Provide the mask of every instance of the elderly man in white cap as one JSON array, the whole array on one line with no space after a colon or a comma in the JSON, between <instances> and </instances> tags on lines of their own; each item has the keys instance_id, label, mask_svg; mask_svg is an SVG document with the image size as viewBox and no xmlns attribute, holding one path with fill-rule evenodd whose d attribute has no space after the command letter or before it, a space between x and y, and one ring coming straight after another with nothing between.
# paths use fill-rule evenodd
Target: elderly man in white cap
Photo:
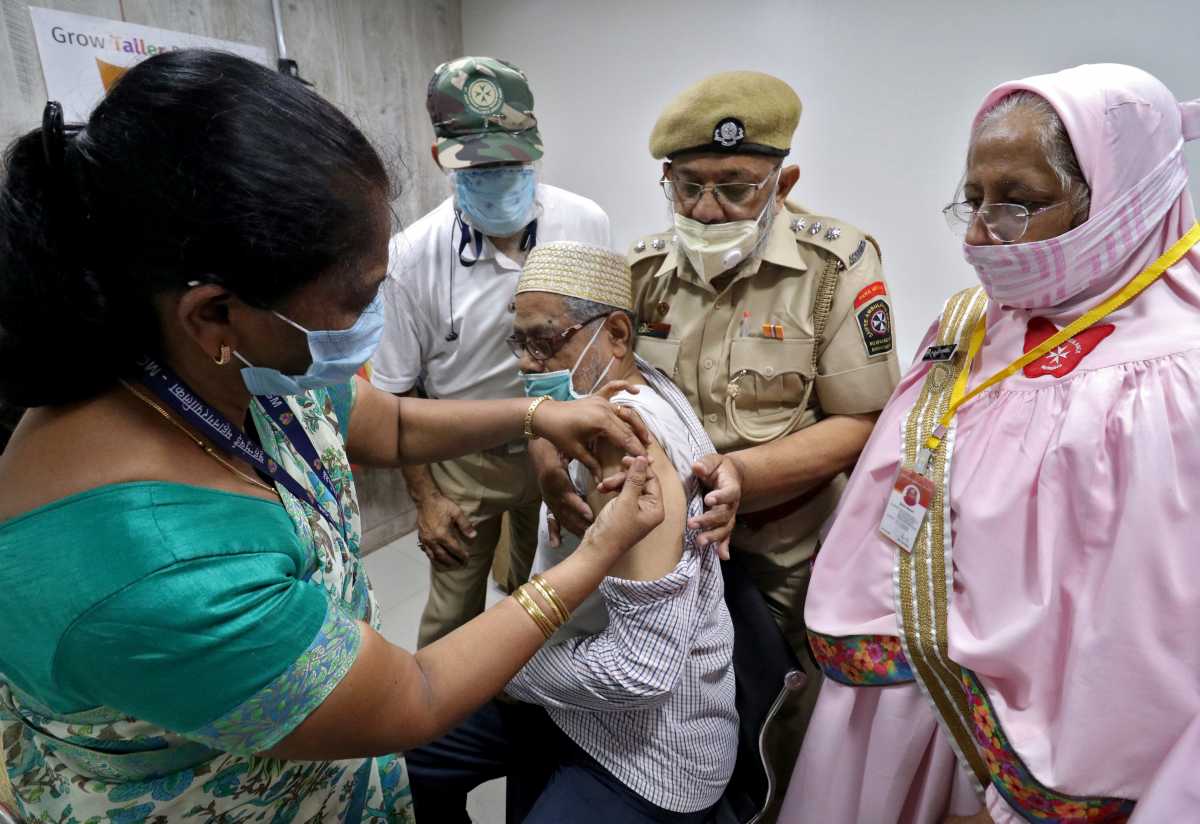
<instances>
[{"instance_id":1,"label":"elderly man in white cap","mask_svg":"<svg viewBox=\"0 0 1200 824\"><path fill-rule=\"evenodd\" d=\"M531 251L517 288L511 347L518 356L527 395L569 400L596 392L604 382L613 403L630 407L642 418L655 441L648 449L661 484L665 521L631 551L508 686L507 694L529 704L491 704L445 738L408 755L416 809L420 818L453 824L467 821L464 796L474 785L502 774L510 774L510 820L529 822L705 822L725 789L736 758L737 721L732 663L733 629L724 601L717 551L694 528L705 504L697 474L712 470L701 463L714 449L686 399L668 379L634 354L631 277L623 256L581 243L556 241ZM579 541L569 534L552 548L543 506L533 575L574 551ZM572 463L571 478L597 511L611 493L583 467ZM621 471L622 454L599 455L606 475Z\"/></svg>"}]
</instances>

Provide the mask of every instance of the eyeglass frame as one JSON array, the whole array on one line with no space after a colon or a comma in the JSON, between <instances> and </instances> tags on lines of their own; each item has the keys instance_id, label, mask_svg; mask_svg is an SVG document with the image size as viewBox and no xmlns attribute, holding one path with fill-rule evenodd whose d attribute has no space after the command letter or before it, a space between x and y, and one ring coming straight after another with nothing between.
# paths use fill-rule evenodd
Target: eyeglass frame
<instances>
[{"instance_id":1,"label":"eyeglass frame","mask_svg":"<svg viewBox=\"0 0 1200 824\"><path fill-rule=\"evenodd\" d=\"M595 315L582 322L573 325L565 329L548 336L525 336L520 339L516 333L511 334L505 338L505 342L515 357L520 358L523 352L539 363L544 363L555 356L566 344L574 334L596 320L609 317L615 310L610 310L601 314ZM550 352L544 357L539 357L538 354L529 349L528 345L531 340L546 341Z\"/></svg>"},{"instance_id":2,"label":"eyeglass frame","mask_svg":"<svg viewBox=\"0 0 1200 824\"><path fill-rule=\"evenodd\" d=\"M1034 217L1054 208L1068 204L1069 200L1065 200L1031 210L1023 204L1003 202L989 204L972 207L969 201L958 201L948 204L941 210L943 215L947 220L948 225L951 218L965 227L964 234L973 226L976 220L982 220L986 231L993 240L1005 244L1015 243L1021 240L1028 231L1030 223ZM980 212L985 208L992 208L998 206L1009 207L1023 211L1025 223L1020 233L1010 240L1002 238L995 233L986 219L980 217ZM964 220L953 210L958 206L966 206L971 208L971 220ZM954 226L950 226L951 231L955 231Z\"/></svg>"},{"instance_id":3,"label":"eyeglass frame","mask_svg":"<svg viewBox=\"0 0 1200 824\"><path fill-rule=\"evenodd\" d=\"M736 182L699 184L690 181L683 185L701 186L700 190L691 202L678 200L671 192L668 187L674 188L681 185L670 179L665 173L658 183L666 198L671 203L691 212L703 197L705 193L711 191L715 200L723 207L730 207L736 209L744 208L769 182L781 172L782 165L775 167L763 180L756 183ZM723 187L750 187L751 193L744 201L740 203L729 200L719 194Z\"/></svg>"}]
</instances>

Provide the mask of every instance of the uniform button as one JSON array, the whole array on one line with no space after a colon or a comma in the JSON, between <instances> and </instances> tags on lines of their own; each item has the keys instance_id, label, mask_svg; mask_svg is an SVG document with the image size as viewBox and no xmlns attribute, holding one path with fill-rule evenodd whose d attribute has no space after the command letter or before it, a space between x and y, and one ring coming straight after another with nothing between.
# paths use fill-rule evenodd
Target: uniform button
<instances>
[{"instance_id":1,"label":"uniform button","mask_svg":"<svg viewBox=\"0 0 1200 824\"><path fill-rule=\"evenodd\" d=\"M714 361L710 358L706 358L703 363L704 369L712 369L714 366Z\"/></svg>"},{"instance_id":2,"label":"uniform button","mask_svg":"<svg viewBox=\"0 0 1200 824\"><path fill-rule=\"evenodd\" d=\"M708 418L709 422L714 423L718 422L718 415L715 413L709 413Z\"/></svg>"},{"instance_id":3,"label":"uniform button","mask_svg":"<svg viewBox=\"0 0 1200 824\"><path fill-rule=\"evenodd\" d=\"M771 367L764 367L764 374L767 376L772 376L775 370Z\"/></svg>"}]
</instances>

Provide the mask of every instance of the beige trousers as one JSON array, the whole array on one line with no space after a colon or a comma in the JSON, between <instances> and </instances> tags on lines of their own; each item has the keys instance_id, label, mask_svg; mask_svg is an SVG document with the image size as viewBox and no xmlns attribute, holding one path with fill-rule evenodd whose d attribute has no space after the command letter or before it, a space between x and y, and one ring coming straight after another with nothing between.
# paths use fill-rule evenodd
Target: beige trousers
<instances>
[{"instance_id":1,"label":"beige trousers","mask_svg":"<svg viewBox=\"0 0 1200 824\"><path fill-rule=\"evenodd\" d=\"M460 507L477 531L476 539L467 543L468 561L464 566L432 566L430 594L421 619L417 647L423 647L444 636L482 612L485 606L488 579L496 549L501 540L503 516L508 515L509 576L506 585L511 591L528 579L537 541L540 494L531 464L525 451L512 455L484 452L430 465L431 474L443 493Z\"/></svg>"}]
</instances>

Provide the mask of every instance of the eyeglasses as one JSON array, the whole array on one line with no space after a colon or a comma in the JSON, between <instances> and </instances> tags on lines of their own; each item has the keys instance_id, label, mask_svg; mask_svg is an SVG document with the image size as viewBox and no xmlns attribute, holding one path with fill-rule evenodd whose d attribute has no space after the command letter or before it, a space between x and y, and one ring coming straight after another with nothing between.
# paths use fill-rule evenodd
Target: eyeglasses
<instances>
[{"instance_id":1,"label":"eyeglasses","mask_svg":"<svg viewBox=\"0 0 1200 824\"><path fill-rule=\"evenodd\" d=\"M1032 210L1022 204L1008 203L995 203L976 206L967 201L948 204L942 211L948 226L956 235L963 236L977 218L981 219L990 236L995 240L1002 243L1013 243L1021 239L1027 232L1030 220L1035 216L1052 209L1065 205L1067 200Z\"/></svg>"},{"instance_id":2,"label":"eyeglasses","mask_svg":"<svg viewBox=\"0 0 1200 824\"><path fill-rule=\"evenodd\" d=\"M602 318L607 318L610 312L606 312L589 318L583 322L575 324L559 332L549 336L526 336L515 333L507 337L505 341L515 357L520 358L524 352L539 363L546 361L559 351L575 333L597 319Z\"/></svg>"},{"instance_id":3,"label":"eyeglasses","mask_svg":"<svg viewBox=\"0 0 1200 824\"><path fill-rule=\"evenodd\" d=\"M666 198L685 211L694 207L706 191L712 191L715 198L724 206L743 207L749 204L758 192L762 190L780 172L777 167L763 180L757 183L734 183L704 184L688 181L674 181L666 177L660 180L659 184Z\"/></svg>"}]
</instances>

